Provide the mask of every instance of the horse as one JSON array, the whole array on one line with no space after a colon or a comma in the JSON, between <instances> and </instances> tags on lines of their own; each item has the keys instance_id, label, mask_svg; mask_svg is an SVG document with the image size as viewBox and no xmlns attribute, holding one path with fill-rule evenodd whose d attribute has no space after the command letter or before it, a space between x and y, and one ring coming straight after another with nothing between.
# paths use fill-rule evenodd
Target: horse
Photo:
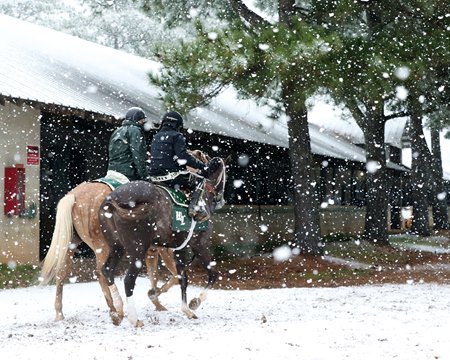
<instances>
[{"instance_id":1,"label":"horse","mask_svg":"<svg viewBox=\"0 0 450 360\"><path fill-rule=\"evenodd\" d=\"M56 278L56 293L54 305L56 314L55 321L64 320L62 308L63 285L73 266L72 260L78 246L84 241L94 252L96 259L96 275L104 295L113 323L117 323L117 311L114 307L111 295L104 276L100 270L107 259L109 249L101 232L98 217L98 210L103 200L112 190L109 185L103 182L93 181L80 184L70 191L58 202L54 229L50 247L42 265L39 284L44 285ZM150 280L150 288L147 295L154 305L157 311L163 311L168 310L159 302L159 295L166 292L174 285L178 283L176 266L171 249L150 247L146 257L147 274ZM159 278L158 267L159 257L171 274L167 281L159 289L157 286ZM207 154L199 150L188 151L205 164L210 160Z\"/></svg>"},{"instance_id":2,"label":"horse","mask_svg":"<svg viewBox=\"0 0 450 360\"><path fill-rule=\"evenodd\" d=\"M120 323L117 316L122 311L115 308L107 282L101 270L109 254L109 248L100 229L98 210L102 202L112 190L108 184L93 181L80 184L70 191L58 202L55 225L50 247L42 265L39 284L44 285L56 278L56 293L54 305L56 313L55 321L64 320L62 308L63 285L65 280L72 269L72 260L77 247L84 241L95 253L96 267L96 274L107 304L112 321L115 325ZM159 301L158 296L167 291L172 286L178 282L177 271L172 250L165 248L158 248L150 247L145 258L147 271L150 281L150 289L147 294L158 312L166 309ZM171 277L159 288L157 287L158 279L158 266L159 256L163 260L164 264L171 273Z\"/></svg>"},{"instance_id":3,"label":"horse","mask_svg":"<svg viewBox=\"0 0 450 360\"><path fill-rule=\"evenodd\" d=\"M206 298L207 292L215 283L217 276L209 249L212 227L210 220L205 231L195 229L196 221L186 216L192 222L189 230L178 231L172 228L172 216L173 202L167 191L162 187L155 184L142 181L135 181L121 186L109 194L103 202L99 211L99 218L102 231L109 247L108 257L102 268L112 295L114 306L118 311L117 317L123 320L123 303L114 281L115 272L117 265L124 254L129 261L128 268L124 280L128 319L132 326L139 327L145 325L139 320L134 304L133 295L136 279L147 250L152 246L165 247L174 250L177 271L181 288L182 305L181 310L189 319L198 318L194 312ZM199 202L211 216L216 208L222 207L226 177L225 162L221 158L215 157L208 163L209 173L203 180L203 190ZM188 306L186 289L188 284L186 269L195 257L207 272L208 278L207 284L198 297L193 299ZM192 251L194 256L190 261L186 260L188 246Z\"/></svg>"}]
</instances>

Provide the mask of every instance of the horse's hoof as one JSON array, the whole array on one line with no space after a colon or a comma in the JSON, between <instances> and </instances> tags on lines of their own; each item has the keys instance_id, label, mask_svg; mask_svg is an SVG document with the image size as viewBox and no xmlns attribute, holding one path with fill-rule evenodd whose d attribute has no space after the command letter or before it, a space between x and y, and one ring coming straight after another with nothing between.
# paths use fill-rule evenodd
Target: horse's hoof
<instances>
[{"instance_id":1,"label":"horse's hoof","mask_svg":"<svg viewBox=\"0 0 450 360\"><path fill-rule=\"evenodd\" d=\"M121 316L116 312L111 311L110 313L110 317L114 325L119 326L121 324L123 317L124 316Z\"/></svg>"},{"instance_id":2,"label":"horse's hoof","mask_svg":"<svg viewBox=\"0 0 450 360\"><path fill-rule=\"evenodd\" d=\"M158 304L154 303L155 307L155 310L158 311L168 311L167 308L160 304Z\"/></svg>"},{"instance_id":3,"label":"horse's hoof","mask_svg":"<svg viewBox=\"0 0 450 360\"><path fill-rule=\"evenodd\" d=\"M186 316L187 318L191 320L192 319L198 319L198 318L194 312L189 309L184 309L183 312Z\"/></svg>"},{"instance_id":4,"label":"horse's hoof","mask_svg":"<svg viewBox=\"0 0 450 360\"><path fill-rule=\"evenodd\" d=\"M158 297L157 290L155 289L150 289L147 294L149 298L152 302L154 300Z\"/></svg>"},{"instance_id":5,"label":"horse's hoof","mask_svg":"<svg viewBox=\"0 0 450 360\"><path fill-rule=\"evenodd\" d=\"M137 320L135 326L136 328L140 328L144 327L144 322L140 320Z\"/></svg>"},{"instance_id":6,"label":"horse's hoof","mask_svg":"<svg viewBox=\"0 0 450 360\"><path fill-rule=\"evenodd\" d=\"M181 309L183 313L187 316L188 319L197 319L197 317L193 311L186 305L188 304L183 304Z\"/></svg>"},{"instance_id":7,"label":"horse's hoof","mask_svg":"<svg viewBox=\"0 0 450 360\"><path fill-rule=\"evenodd\" d=\"M64 315L62 313L58 313L55 318L55 321L60 321L64 320Z\"/></svg>"},{"instance_id":8,"label":"horse's hoof","mask_svg":"<svg viewBox=\"0 0 450 360\"><path fill-rule=\"evenodd\" d=\"M194 298L190 301L189 306L189 307L191 310L195 310L198 309L201 304L201 300L198 298Z\"/></svg>"}]
</instances>

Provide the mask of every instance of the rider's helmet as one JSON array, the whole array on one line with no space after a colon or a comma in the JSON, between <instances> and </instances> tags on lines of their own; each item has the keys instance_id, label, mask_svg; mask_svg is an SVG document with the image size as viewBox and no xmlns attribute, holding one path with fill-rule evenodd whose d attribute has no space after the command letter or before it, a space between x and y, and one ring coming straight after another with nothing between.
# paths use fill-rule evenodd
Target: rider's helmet
<instances>
[{"instance_id":1,"label":"rider's helmet","mask_svg":"<svg viewBox=\"0 0 450 360\"><path fill-rule=\"evenodd\" d=\"M182 115L175 111L171 111L164 114L164 115L162 119L161 126L168 124L172 126L177 130L180 130L183 126L183 120Z\"/></svg>"},{"instance_id":2,"label":"rider's helmet","mask_svg":"<svg viewBox=\"0 0 450 360\"><path fill-rule=\"evenodd\" d=\"M125 120L129 120L135 122L137 122L143 119L146 119L146 117L145 113L141 108L137 107L133 107L129 109L128 110L125 116Z\"/></svg>"}]
</instances>

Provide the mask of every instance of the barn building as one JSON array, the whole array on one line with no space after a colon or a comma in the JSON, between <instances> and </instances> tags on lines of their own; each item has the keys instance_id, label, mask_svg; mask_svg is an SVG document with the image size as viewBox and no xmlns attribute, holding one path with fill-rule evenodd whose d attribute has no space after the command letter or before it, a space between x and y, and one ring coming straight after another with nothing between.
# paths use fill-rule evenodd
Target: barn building
<instances>
[{"instance_id":1,"label":"barn building","mask_svg":"<svg viewBox=\"0 0 450 360\"><path fill-rule=\"evenodd\" d=\"M0 14L0 34L2 41L0 48L0 119L0 162L3 166L0 184L3 208L0 218L0 262L10 262L39 264L50 241L57 201L68 191L81 182L95 179L106 174L107 158L107 144L111 133L120 123L119 118L132 106L142 107L152 122L157 123L164 111L158 97L159 89L149 84L146 74L158 71L159 65L154 62ZM211 154L224 157L232 155L226 192L227 205L214 220L214 240L247 251L263 240L290 239L293 227L292 219L287 127L285 118L271 119L269 110L250 101L238 100L231 88L219 96L206 108L196 108L186 116L187 137L190 149L199 148ZM345 138L314 124L310 124L311 145L317 165L318 191L322 203L327 205L321 211L321 233L361 231L364 225L365 163L365 150ZM399 156L392 156L388 166L393 184L400 184L408 170L400 164ZM397 189L396 198L401 199L401 189ZM156 130L150 130L148 134L149 141Z\"/></svg>"}]
</instances>

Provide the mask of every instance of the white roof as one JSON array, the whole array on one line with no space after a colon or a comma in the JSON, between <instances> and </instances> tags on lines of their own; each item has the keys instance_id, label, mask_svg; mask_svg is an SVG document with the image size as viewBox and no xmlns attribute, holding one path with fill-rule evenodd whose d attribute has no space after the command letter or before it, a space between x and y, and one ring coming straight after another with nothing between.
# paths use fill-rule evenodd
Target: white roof
<instances>
[{"instance_id":1,"label":"white roof","mask_svg":"<svg viewBox=\"0 0 450 360\"><path fill-rule=\"evenodd\" d=\"M159 111L159 104L156 100L157 89L150 87L145 74L159 67L157 63L134 56L62 33L0 14L0 35L2 40L0 47L0 94L7 96L53 104L62 105L117 117L122 115L131 106L143 106Z\"/></svg>"},{"instance_id":2,"label":"white roof","mask_svg":"<svg viewBox=\"0 0 450 360\"><path fill-rule=\"evenodd\" d=\"M351 115L349 111L335 104L330 98L322 96L317 96L312 99L309 99L309 103L312 108L309 113L309 121L323 127L327 132L336 134L354 144L364 144L365 141L363 132ZM407 120L407 116L401 118L395 118L387 121L385 125L385 142L397 148L402 148L401 140Z\"/></svg>"},{"instance_id":3,"label":"white roof","mask_svg":"<svg viewBox=\"0 0 450 360\"><path fill-rule=\"evenodd\" d=\"M162 106L158 98L161 89L149 84L147 73L159 71L160 65L156 62L90 42L56 31L0 14L0 64L0 95L43 103L61 105L72 108L117 117L122 116L130 106L141 106L156 123L162 114ZM274 121L270 116L270 111L267 107L257 106L254 101L238 99L233 89L228 89L217 97L208 108L198 108L191 111L185 124L195 130L284 147L288 147L287 119L283 117ZM343 136L324 131L324 127L311 124L310 129L312 151L316 154L365 163L365 151Z\"/></svg>"}]
</instances>

